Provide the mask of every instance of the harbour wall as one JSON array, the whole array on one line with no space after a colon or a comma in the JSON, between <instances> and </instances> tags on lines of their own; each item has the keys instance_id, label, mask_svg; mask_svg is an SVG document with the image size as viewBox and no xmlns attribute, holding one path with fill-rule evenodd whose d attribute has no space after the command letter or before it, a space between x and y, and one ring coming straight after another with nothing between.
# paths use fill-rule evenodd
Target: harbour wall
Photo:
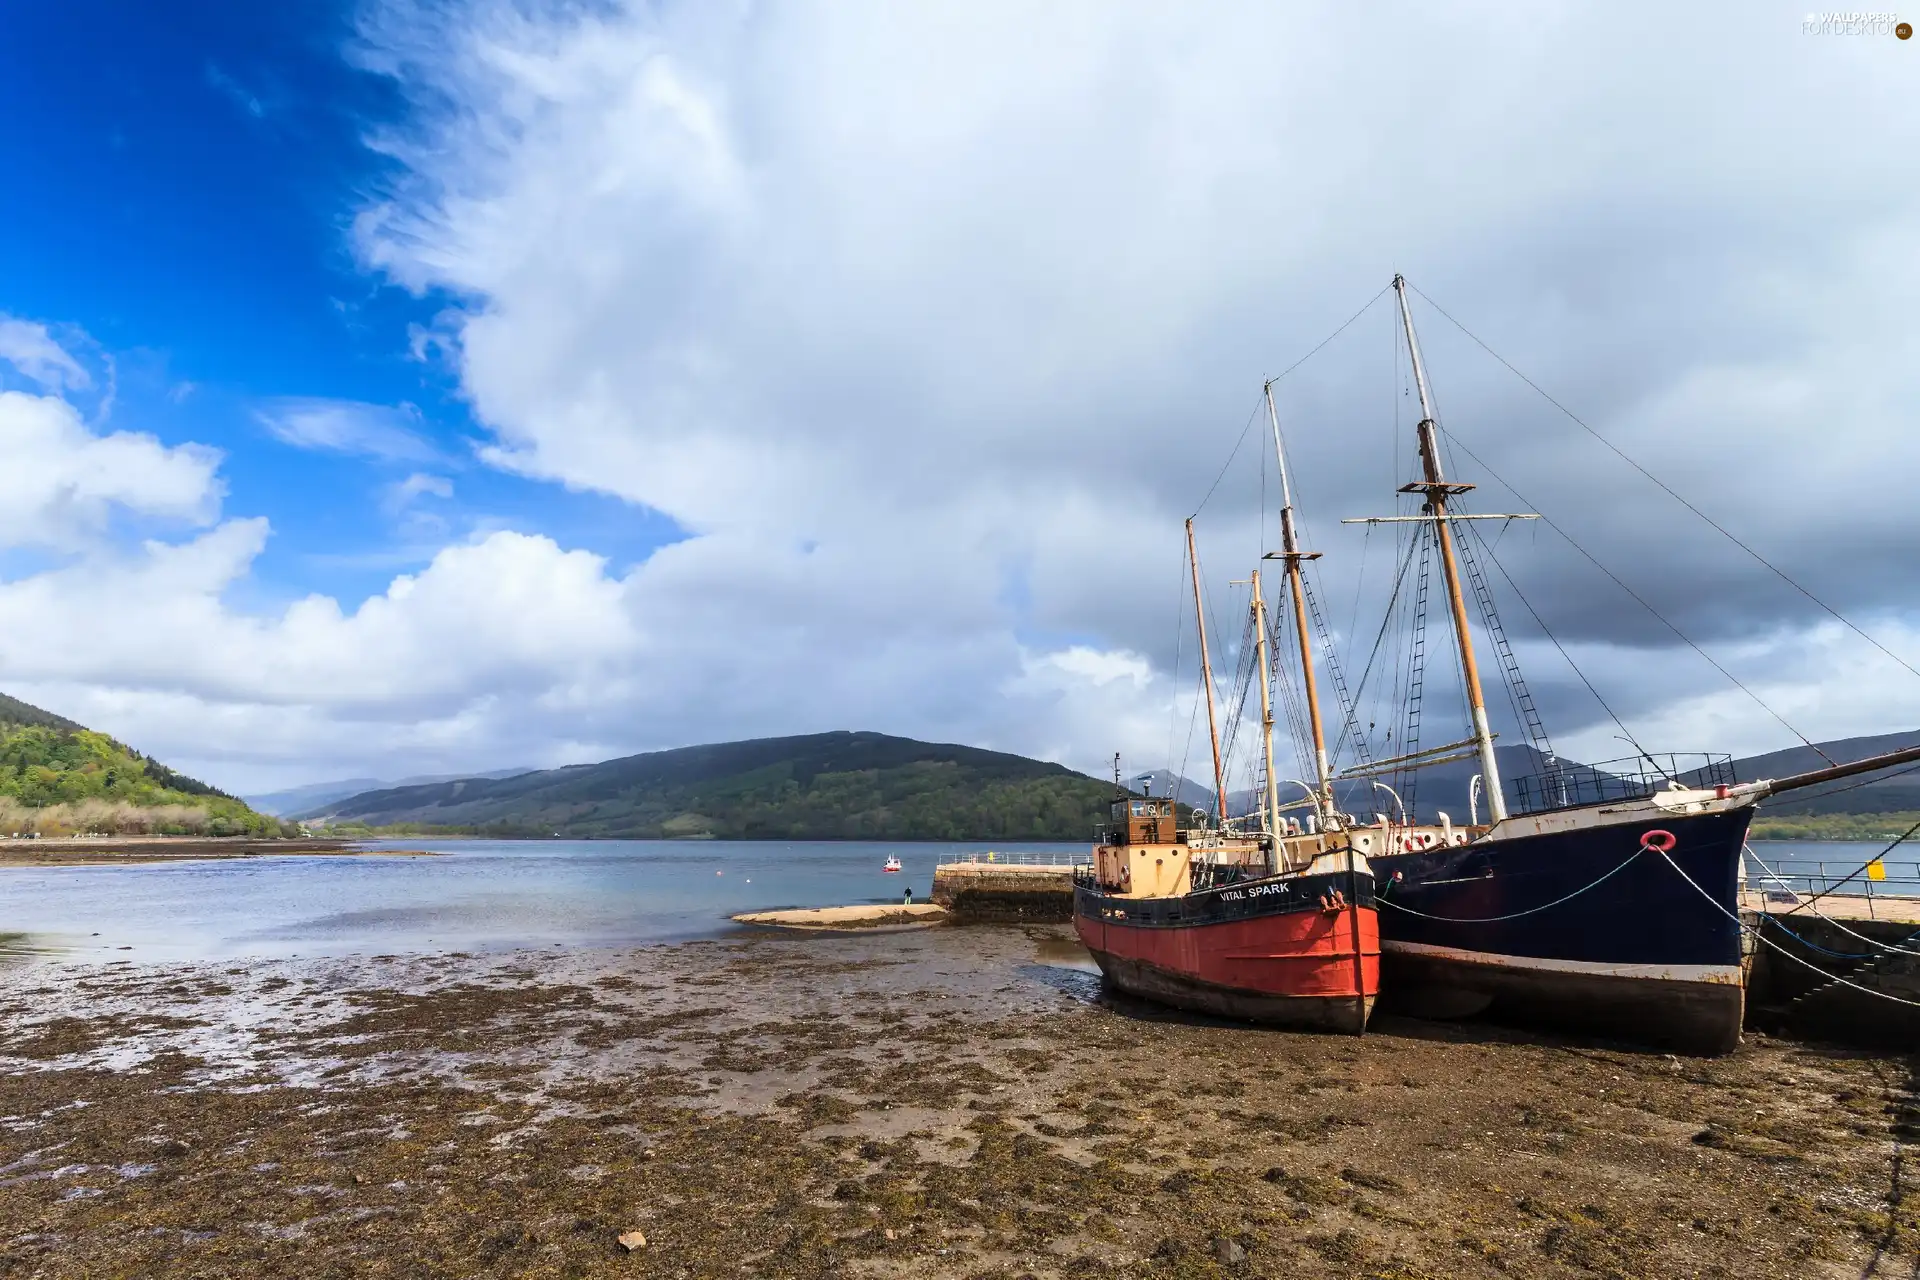
<instances>
[{"instance_id":1,"label":"harbour wall","mask_svg":"<svg viewBox=\"0 0 1920 1280\"><path fill-rule=\"evenodd\" d=\"M1847 918L1862 900L1833 896L1817 903L1825 917L1804 912L1755 913L1762 942L1754 954L1748 982L1748 1025L1773 1033L1859 1045L1906 1048L1920 1047L1920 903L1888 913L1884 899L1875 918Z\"/></svg>"},{"instance_id":2,"label":"harbour wall","mask_svg":"<svg viewBox=\"0 0 1920 1280\"><path fill-rule=\"evenodd\" d=\"M1039 865L1012 865L976 861L941 865L934 870L932 900L949 911L957 922L1061 922L1071 920L1073 895L1072 866L1067 864Z\"/></svg>"}]
</instances>

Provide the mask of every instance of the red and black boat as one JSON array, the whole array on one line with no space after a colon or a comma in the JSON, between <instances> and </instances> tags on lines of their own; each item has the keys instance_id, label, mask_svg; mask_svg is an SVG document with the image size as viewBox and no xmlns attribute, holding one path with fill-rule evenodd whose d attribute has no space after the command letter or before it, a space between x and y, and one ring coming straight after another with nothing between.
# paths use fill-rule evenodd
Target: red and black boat
<instances>
[{"instance_id":1,"label":"red and black boat","mask_svg":"<svg viewBox=\"0 0 1920 1280\"><path fill-rule=\"evenodd\" d=\"M1273 761L1273 709L1269 619L1257 569L1250 577L1254 668L1258 673L1263 727L1264 797L1258 814L1210 828L1195 810L1195 826L1180 830L1175 801L1117 794L1090 867L1077 879L1074 924L1111 984L1131 994L1198 1011L1282 1025L1359 1033L1365 1030L1379 987L1379 940L1372 869L1332 814L1329 789L1312 797L1316 817L1304 828L1280 815ZM1312 737L1324 775L1327 761L1314 688L1311 640L1301 602L1301 563L1311 557L1298 551L1290 494L1283 466L1282 554L1291 591ZM1219 813L1226 813L1226 794L1191 519L1186 528Z\"/></svg>"},{"instance_id":2,"label":"red and black boat","mask_svg":"<svg viewBox=\"0 0 1920 1280\"><path fill-rule=\"evenodd\" d=\"M1300 840L1273 842L1176 829L1175 805L1168 799L1126 797L1113 802L1113 822L1075 886L1075 926L1110 984L1132 995L1209 1014L1301 1028L1361 1033L1371 1014L1379 984L1379 938L1371 872L1364 857L1348 848L1326 848L1297 870L1267 873L1266 862Z\"/></svg>"}]
</instances>

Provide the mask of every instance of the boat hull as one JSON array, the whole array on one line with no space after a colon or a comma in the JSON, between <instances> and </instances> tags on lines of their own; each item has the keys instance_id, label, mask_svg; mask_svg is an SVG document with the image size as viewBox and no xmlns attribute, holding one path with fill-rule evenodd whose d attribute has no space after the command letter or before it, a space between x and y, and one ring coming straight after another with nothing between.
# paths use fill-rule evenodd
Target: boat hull
<instances>
[{"instance_id":1,"label":"boat hull","mask_svg":"<svg viewBox=\"0 0 1920 1280\"><path fill-rule=\"evenodd\" d=\"M1740 861L1752 808L1743 808L1499 839L1412 853L1375 855L1370 859L1379 878L1383 976L1389 1007L1424 1016L1488 1015L1495 1018L1605 1034L1695 1054L1722 1054L1737 1046L1744 1012L1742 941L1737 919ZM1642 849L1642 835L1657 828L1675 836L1671 858L1700 889L1688 884L1660 854Z\"/></svg>"},{"instance_id":2,"label":"boat hull","mask_svg":"<svg viewBox=\"0 0 1920 1280\"><path fill-rule=\"evenodd\" d=\"M1372 903L1372 876L1348 871L1314 876L1273 877L1172 898L1132 899L1109 895L1085 884L1075 887L1075 926L1108 981L1122 992L1178 1008L1273 1025L1353 1033L1364 1031L1380 986L1380 956L1377 914ZM1321 907L1321 899L1337 890L1345 903L1332 910Z\"/></svg>"}]
</instances>

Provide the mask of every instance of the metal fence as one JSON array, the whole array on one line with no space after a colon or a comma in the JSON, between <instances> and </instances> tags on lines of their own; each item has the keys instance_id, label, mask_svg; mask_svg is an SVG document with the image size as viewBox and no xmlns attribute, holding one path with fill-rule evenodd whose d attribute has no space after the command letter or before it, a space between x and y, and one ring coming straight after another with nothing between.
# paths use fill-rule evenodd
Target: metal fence
<instances>
[{"instance_id":1,"label":"metal fence","mask_svg":"<svg viewBox=\"0 0 1920 1280\"><path fill-rule=\"evenodd\" d=\"M1765 893L1774 902L1791 903L1810 895L1831 893L1851 897L1920 899L1920 861L1880 861L1882 878L1876 879L1861 867L1866 857L1857 860L1774 858L1749 849L1746 861L1748 891Z\"/></svg>"},{"instance_id":2,"label":"metal fence","mask_svg":"<svg viewBox=\"0 0 1920 1280\"><path fill-rule=\"evenodd\" d=\"M1072 867L1091 866L1090 860L1083 854L1077 855L1067 849L1056 852L1015 851L1011 852L989 851L978 851L941 858L937 865L1019 866Z\"/></svg>"}]
</instances>

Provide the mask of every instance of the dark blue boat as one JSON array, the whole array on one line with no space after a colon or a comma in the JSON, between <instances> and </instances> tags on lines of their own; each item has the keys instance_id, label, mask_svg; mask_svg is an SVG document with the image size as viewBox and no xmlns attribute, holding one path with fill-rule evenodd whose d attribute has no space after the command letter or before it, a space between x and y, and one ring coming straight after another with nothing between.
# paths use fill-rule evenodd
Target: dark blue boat
<instances>
[{"instance_id":1,"label":"dark blue boat","mask_svg":"<svg viewBox=\"0 0 1920 1280\"><path fill-rule=\"evenodd\" d=\"M1726 1053L1738 1043L1744 1009L1743 938L1738 919L1741 857L1754 799L1745 797L1696 814L1665 812L1651 801L1512 818L1475 842L1427 851L1370 855L1377 876L1384 1006L1445 1017L1485 1012L1497 1017L1602 1032L1691 1053ZM1549 828L1536 835L1516 830L1537 822Z\"/></svg>"}]
</instances>

